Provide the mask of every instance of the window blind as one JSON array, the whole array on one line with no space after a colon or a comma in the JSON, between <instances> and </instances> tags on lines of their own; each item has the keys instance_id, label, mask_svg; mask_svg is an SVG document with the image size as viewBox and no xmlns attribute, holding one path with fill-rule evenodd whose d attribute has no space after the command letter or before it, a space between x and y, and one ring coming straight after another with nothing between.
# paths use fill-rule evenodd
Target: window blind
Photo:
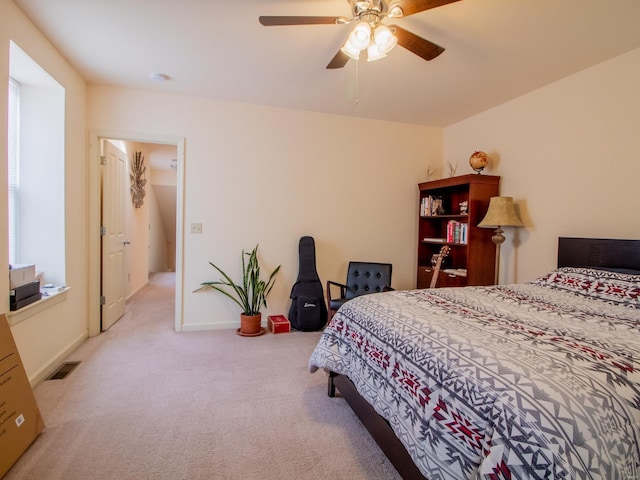
<instances>
[{"instance_id":1,"label":"window blind","mask_svg":"<svg viewBox=\"0 0 640 480\"><path fill-rule=\"evenodd\" d=\"M9 82L8 149L8 220L9 264L18 263L18 247L17 224L19 176L19 167L18 163L19 155L19 83L11 77Z\"/></svg>"}]
</instances>

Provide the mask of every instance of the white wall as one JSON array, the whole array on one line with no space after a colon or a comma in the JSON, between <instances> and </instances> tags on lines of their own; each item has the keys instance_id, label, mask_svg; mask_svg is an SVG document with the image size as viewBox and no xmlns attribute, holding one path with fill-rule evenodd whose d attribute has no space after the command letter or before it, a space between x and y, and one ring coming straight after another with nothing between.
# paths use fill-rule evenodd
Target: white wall
<instances>
[{"instance_id":1,"label":"white wall","mask_svg":"<svg viewBox=\"0 0 640 480\"><path fill-rule=\"evenodd\" d=\"M20 321L11 328L28 375L32 381L36 381L57 366L58 362L87 336L88 293L87 238L86 87L85 82L11 1L0 1L0 91L5 92L0 98L0 131L7 132L7 99L9 67L9 49L11 39L28 55L49 73L65 90L64 146L65 164L64 178L65 190L65 217L66 283L71 288L63 301ZM3 133L0 137L0 182L7 186L7 136ZM7 225L7 195L0 195L0 224ZM8 265L4 275L0 275L0 292L8 292ZM0 250L8 259L8 248L6 235L0 235ZM8 295L4 294L1 301L0 311L9 312Z\"/></svg>"},{"instance_id":2,"label":"white wall","mask_svg":"<svg viewBox=\"0 0 640 480\"><path fill-rule=\"evenodd\" d=\"M163 225L160 210L155 193L155 185L150 185L148 195L149 229L149 251L148 255L149 261L149 272L163 272L169 270L168 262L167 249L168 244Z\"/></svg>"},{"instance_id":3,"label":"white wall","mask_svg":"<svg viewBox=\"0 0 640 480\"><path fill-rule=\"evenodd\" d=\"M501 175L501 195L514 196L526 229L506 229L507 240L503 246L501 273L502 282L518 282L530 280L554 268L557 254L557 237L574 236L640 239L640 227L638 183L640 176L640 138L638 116L640 108L640 48L538 90L445 129L444 162L459 163L458 174L471 173L467 158L475 149L487 151L493 159L489 173Z\"/></svg>"},{"instance_id":4,"label":"white wall","mask_svg":"<svg viewBox=\"0 0 640 480\"><path fill-rule=\"evenodd\" d=\"M440 162L442 151L442 133L440 129L224 102L214 100L105 87L89 87L89 128L93 131L125 131L184 137L186 141L184 222L188 231L190 223L203 223L203 234L186 233L184 247L184 329L237 326L239 310L231 301L212 292L192 293L203 281L219 279L207 261L217 262L235 278L239 275L241 249L251 249L258 243L265 271L283 264L265 314L288 313L290 290L298 272L298 241L302 235L313 235L316 241L318 270L322 281L345 279L348 260L388 261L394 264L393 285L399 288L415 287L417 231L417 183L425 180L426 163Z\"/></svg>"},{"instance_id":5,"label":"white wall","mask_svg":"<svg viewBox=\"0 0 640 480\"><path fill-rule=\"evenodd\" d=\"M158 168L152 168L150 179L151 186L150 191L153 196L155 212L150 213L150 222L149 267L150 272L158 272L175 271L176 265L177 193L177 166L176 169ZM175 159L177 164L177 150L175 146L169 145L153 145L150 154L151 164L168 165Z\"/></svg>"}]
</instances>

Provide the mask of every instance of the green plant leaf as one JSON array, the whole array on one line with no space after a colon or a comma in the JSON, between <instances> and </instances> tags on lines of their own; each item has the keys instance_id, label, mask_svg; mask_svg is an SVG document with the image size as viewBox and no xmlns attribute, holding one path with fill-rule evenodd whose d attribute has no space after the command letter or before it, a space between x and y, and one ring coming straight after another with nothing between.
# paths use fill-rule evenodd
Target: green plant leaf
<instances>
[{"instance_id":1,"label":"green plant leaf","mask_svg":"<svg viewBox=\"0 0 640 480\"><path fill-rule=\"evenodd\" d=\"M243 248L241 256L242 280L239 285L233 281L221 268L211 262L208 263L223 277L220 281L204 282L201 284L201 288L210 288L223 294L232 300L241 307L243 315L254 315L259 314L262 306L267 307L267 303L266 298L269 294L275 283L275 278L281 267L279 264L269 276L266 282L260 279L260 275L261 271L258 258L258 244L256 247L250 252L246 252Z\"/></svg>"}]
</instances>

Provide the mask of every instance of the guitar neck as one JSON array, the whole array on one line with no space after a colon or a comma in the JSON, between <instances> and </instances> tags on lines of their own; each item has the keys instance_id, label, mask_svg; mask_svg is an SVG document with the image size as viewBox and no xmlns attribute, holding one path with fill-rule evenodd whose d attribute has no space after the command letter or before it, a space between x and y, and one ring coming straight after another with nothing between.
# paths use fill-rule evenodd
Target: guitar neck
<instances>
[{"instance_id":1,"label":"guitar neck","mask_svg":"<svg viewBox=\"0 0 640 480\"><path fill-rule=\"evenodd\" d=\"M434 288L436 287L439 274L441 267L442 262L442 258L440 255L439 257L434 268L432 277L430 285L430 288Z\"/></svg>"},{"instance_id":2,"label":"guitar neck","mask_svg":"<svg viewBox=\"0 0 640 480\"><path fill-rule=\"evenodd\" d=\"M446 245L441 250L436 261L433 272L430 284L430 288L434 288L436 287L442 263L445 257L448 255L449 249Z\"/></svg>"}]
</instances>

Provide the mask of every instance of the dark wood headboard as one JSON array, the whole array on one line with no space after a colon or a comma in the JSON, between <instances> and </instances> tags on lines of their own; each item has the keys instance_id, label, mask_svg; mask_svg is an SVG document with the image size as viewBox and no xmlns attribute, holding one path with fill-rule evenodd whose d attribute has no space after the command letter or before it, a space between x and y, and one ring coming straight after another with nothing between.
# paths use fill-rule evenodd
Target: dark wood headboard
<instances>
[{"instance_id":1,"label":"dark wood headboard","mask_svg":"<svg viewBox=\"0 0 640 480\"><path fill-rule=\"evenodd\" d=\"M618 271L640 274L640 240L599 239L560 237L558 247L558 267L587 267Z\"/></svg>"}]
</instances>

